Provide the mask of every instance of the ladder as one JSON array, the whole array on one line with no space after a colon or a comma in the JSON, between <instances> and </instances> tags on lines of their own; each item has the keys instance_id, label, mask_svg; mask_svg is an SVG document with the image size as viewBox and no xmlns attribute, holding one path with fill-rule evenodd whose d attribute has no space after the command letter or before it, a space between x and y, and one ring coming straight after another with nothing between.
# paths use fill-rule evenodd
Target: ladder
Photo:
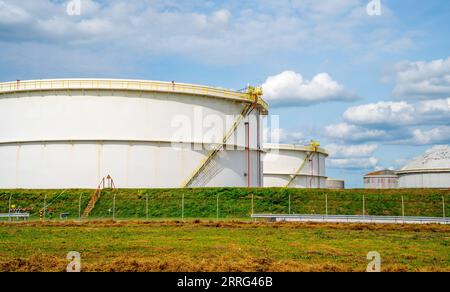
<instances>
[{"instance_id":1,"label":"ladder","mask_svg":"<svg viewBox=\"0 0 450 292\"><path fill-rule=\"evenodd\" d=\"M101 194L101 190L99 187L94 193L89 202L83 214L83 218L87 218L90 214L93 209L94 209L95 205L98 201L100 198Z\"/></svg>"},{"instance_id":2,"label":"ladder","mask_svg":"<svg viewBox=\"0 0 450 292\"><path fill-rule=\"evenodd\" d=\"M83 218L87 218L95 207L96 203L100 200L101 194L102 189L105 189L105 181L107 180L108 183L107 188L111 189L115 189L115 185L113 180L109 174L106 178L103 178L95 191L83 213Z\"/></svg>"},{"instance_id":3,"label":"ladder","mask_svg":"<svg viewBox=\"0 0 450 292\"><path fill-rule=\"evenodd\" d=\"M222 139L222 143L214 146L212 150L208 154L205 159L202 160L200 164L183 184L182 187L187 188L195 186L195 182L199 177L202 174L206 175L212 169L213 161L216 156L223 148L226 144L229 139L234 133L240 124L251 111L255 107L257 106L259 98L262 94L262 90L260 88L252 87L248 87L247 92L252 100L254 102L246 104L246 105L238 117L237 117L232 126Z\"/></svg>"}]
</instances>

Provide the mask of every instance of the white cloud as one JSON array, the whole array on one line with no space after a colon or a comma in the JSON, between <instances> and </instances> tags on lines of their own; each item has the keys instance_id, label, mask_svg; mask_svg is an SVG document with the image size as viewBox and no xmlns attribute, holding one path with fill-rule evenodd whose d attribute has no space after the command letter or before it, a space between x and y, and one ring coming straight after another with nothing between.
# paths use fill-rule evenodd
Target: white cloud
<instances>
[{"instance_id":1,"label":"white cloud","mask_svg":"<svg viewBox=\"0 0 450 292\"><path fill-rule=\"evenodd\" d=\"M379 166L379 160L373 156L374 152L378 149L378 145L374 144L349 145L343 144L330 144L324 147L330 153L330 157L327 161L328 166L332 168L339 169L358 170L362 170L373 169Z\"/></svg>"},{"instance_id":2,"label":"white cloud","mask_svg":"<svg viewBox=\"0 0 450 292\"><path fill-rule=\"evenodd\" d=\"M364 170L377 168L379 161L377 158L373 157L368 157L370 158L351 158L333 159L329 159L328 158L327 163L331 168L344 169Z\"/></svg>"},{"instance_id":3,"label":"white cloud","mask_svg":"<svg viewBox=\"0 0 450 292\"><path fill-rule=\"evenodd\" d=\"M415 118L415 107L405 102L378 102L380 103L375 103L351 107L347 109L343 116L346 121L360 125L368 125L391 124L395 125L410 124Z\"/></svg>"},{"instance_id":4,"label":"white cloud","mask_svg":"<svg viewBox=\"0 0 450 292\"><path fill-rule=\"evenodd\" d=\"M343 141L350 141L355 142L372 141L379 140L385 137L387 133L383 130L379 130L373 129L369 130L367 129L346 123L340 123L338 124L332 124L325 127L325 136L330 139L334 140Z\"/></svg>"},{"instance_id":5,"label":"white cloud","mask_svg":"<svg viewBox=\"0 0 450 292\"><path fill-rule=\"evenodd\" d=\"M393 93L397 98L408 99L436 99L450 97L450 57L446 59L435 60L430 62L413 62L407 61L399 63L394 68L396 76L396 85Z\"/></svg>"},{"instance_id":6,"label":"white cloud","mask_svg":"<svg viewBox=\"0 0 450 292\"><path fill-rule=\"evenodd\" d=\"M214 21L224 24L228 23L232 16L229 10L225 9L222 9L215 12L214 12L212 16Z\"/></svg>"},{"instance_id":7,"label":"white cloud","mask_svg":"<svg viewBox=\"0 0 450 292\"><path fill-rule=\"evenodd\" d=\"M302 75L292 71L285 71L277 75L268 77L263 85L264 97L272 106L302 106L314 104L331 101L349 101L354 100L358 97L353 93L347 91L344 86L335 81L326 73L317 74L312 80L305 80Z\"/></svg>"},{"instance_id":8,"label":"white cloud","mask_svg":"<svg viewBox=\"0 0 450 292\"><path fill-rule=\"evenodd\" d=\"M378 149L378 145L374 144L349 145L337 144L330 144L325 146L325 148L330 154L330 158L365 158L369 157Z\"/></svg>"},{"instance_id":9,"label":"white cloud","mask_svg":"<svg viewBox=\"0 0 450 292\"><path fill-rule=\"evenodd\" d=\"M264 143L282 143L301 144L305 144L305 138L303 133L301 132L289 132L282 128L277 128L269 129L265 128L264 131Z\"/></svg>"},{"instance_id":10,"label":"white cloud","mask_svg":"<svg viewBox=\"0 0 450 292\"><path fill-rule=\"evenodd\" d=\"M384 126L395 127L417 125L422 124L441 124L450 120L450 98L448 99L443 99L426 101L422 101L415 104L411 104L406 102L382 102L374 103L351 107L343 114L344 120L350 123L363 126Z\"/></svg>"},{"instance_id":11,"label":"white cloud","mask_svg":"<svg viewBox=\"0 0 450 292\"><path fill-rule=\"evenodd\" d=\"M30 19L30 15L23 9L19 7L3 2L5 1L0 1L0 24L16 24L25 22L29 20Z\"/></svg>"},{"instance_id":12,"label":"white cloud","mask_svg":"<svg viewBox=\"0 0 450 292\"><path fill-rule=\"evenodd\" d=\"M21 49L20 45L24 40L42 44L53 44L73 50L79 47L86 49L105 48L105 41L110 50L126 51L143 58L150 56L180 56L204 63L240 64L257 60L262 61L276 53L306 52L329 49L334 50L348 48L355 52L364 52L367 47L373 48L378 39L386 39L386 34L376 36L368 41L365 28L368 23L362 0L336 0L318 3L322 1L293 1L289 0L271 1L169 1L165 0L139 1L127 1L123 0L107 1L82 0L82 9L80 17L71 17L66 14L67 1L41 0L0 0L0 40L17 44L17 50ZM389 27L387 12L380 19L376 26ZM395 39L403 37L394 32Z\"/></svg>"},{"instance_id":13,"label":"white cloud","mask_svg":"<svg viewBox=\"0 0 450 292\"><path fill-rule=\"evenodd\" d=\"M420 102L415 106L416 110L416 115L420 117L421 123L426 122L430 122L434 121L441 122L446 122L450 120L450 98L445 99L440 99Z\"/></svg>"},{"instance_id":14,"label":"white cloud","mask_svg":"<svg viewBox=\"0 0 450 292\"><path fill-rule=\"evenodd\" d=\"M416 145L429 145L442 143L446 143L450 142L450 126L443 126L434 128L427 130L417 129L413 130L412 135L410 139L405 142L407 143L412 143Z\"/></svg>"}]
</instances>

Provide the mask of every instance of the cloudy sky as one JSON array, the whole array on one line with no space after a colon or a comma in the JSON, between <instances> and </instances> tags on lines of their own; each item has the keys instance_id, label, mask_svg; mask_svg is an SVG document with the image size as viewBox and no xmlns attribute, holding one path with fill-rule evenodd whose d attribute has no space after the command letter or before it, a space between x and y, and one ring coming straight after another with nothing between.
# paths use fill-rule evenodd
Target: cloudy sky
<instances>
[{"instance_id":1,"label":"cloudy sky","mask_svg":"<svg viewBox=\"0 0 450 292\"><path fill-rule=\"evenodd\" d=\"M375 169L396 168L435 145L449 144L450 138L450 2L446 0L381 0L381 15L369 15L366 8L371 0L231 0L227 1L163 0L81 0L81 13L67 0L0 0L0 81L53 78L79 77L130 78L187 82L239 89L249 84L262 85L273 115L280 115L280 128L270 130L280 135L283 142L298 143L316 139L331 152L328 172L331 177L346 179L349 187L362 187L362 174Z\"/></svg>"}]
</instances>

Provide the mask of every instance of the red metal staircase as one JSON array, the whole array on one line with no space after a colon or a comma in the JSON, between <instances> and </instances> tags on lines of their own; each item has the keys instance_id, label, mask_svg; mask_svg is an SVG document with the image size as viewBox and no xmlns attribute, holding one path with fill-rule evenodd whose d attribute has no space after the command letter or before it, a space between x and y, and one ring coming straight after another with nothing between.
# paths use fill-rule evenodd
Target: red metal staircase
<instances>
[{"instance_id":1,"label":"red metal staircase","mask_svg":"<svg viewBox=\"0 0 450 292\"><path fill-rule=\"evenodd\" d=\"M96 190L90 200L83 214L83 218L87 218L95 207L96 203L97 203L101 196L102 189L105 189L105 183L107 180L107 184L106 188L111 189L115 189L115 185L113 180L109 174L107 177L102 179Z\"/></svg>"}]
</instances>

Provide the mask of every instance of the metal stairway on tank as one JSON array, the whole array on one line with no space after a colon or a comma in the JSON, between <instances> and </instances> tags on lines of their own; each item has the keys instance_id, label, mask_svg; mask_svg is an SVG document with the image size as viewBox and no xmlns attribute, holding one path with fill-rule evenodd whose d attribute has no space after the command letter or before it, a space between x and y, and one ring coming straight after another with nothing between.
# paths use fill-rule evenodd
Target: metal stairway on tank
<instances>
[{"instance_id":1,"label":"metal stairway on tank","mask_svg":"<svg viewBox=\"0 0 450 292\"><path fill-rule=\"evenodd\" d=\"M227 142L237 129L240 124L258 104L259 99L262 95L262 88L251 87L249 86L246 90L253 102L246 105L243 109L239 116L237 117L232 126L225 135L222 140L220 144L213 146L213 149L208 153L206 157L182 185L183 188L196 187L204 187L208 178L210 179L217 165L214 161L214 159L220 152L225 146Z\"/></svg>"},{"instance_id":2,"label":"metal stairway on tank","mask_svg":"<svg viewBox=\"0 0 450 292\"><path fill-rule=\"evenodd\" d=\"M88 217L101 197L102 188L103 189L105 189L105 178L103 178L95 191L83 213L83 217L84 219ZM107 182L108 180L108 184L107 188L110 189L114 189L115 187L114 182L110 175L109 174L106 178Z\"/></svg>"}]
</instances>

